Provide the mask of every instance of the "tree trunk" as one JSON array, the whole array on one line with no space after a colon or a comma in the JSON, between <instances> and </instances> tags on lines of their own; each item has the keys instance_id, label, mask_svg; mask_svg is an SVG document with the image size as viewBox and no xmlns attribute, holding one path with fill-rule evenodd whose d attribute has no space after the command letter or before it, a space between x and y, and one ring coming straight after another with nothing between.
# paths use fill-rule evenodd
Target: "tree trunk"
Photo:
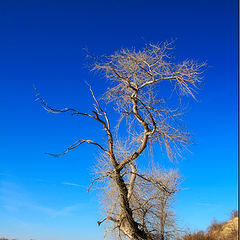
<instances>
[{"instance_id":1,"label":"tree trunk","mask_svg":"<svg viewBox=\"0 0 240 240\"><path fill-rule=\"evenodd\" d=\"M129 204L128 195L128 190L124 181L119 171L115 171L114 179L118 187L120 194L120 221L120 229L125 235L129 237L130 240L150 240L144 230L139 229L137 222L134 220L132 211Z\"/></svg>"}]
</instances>

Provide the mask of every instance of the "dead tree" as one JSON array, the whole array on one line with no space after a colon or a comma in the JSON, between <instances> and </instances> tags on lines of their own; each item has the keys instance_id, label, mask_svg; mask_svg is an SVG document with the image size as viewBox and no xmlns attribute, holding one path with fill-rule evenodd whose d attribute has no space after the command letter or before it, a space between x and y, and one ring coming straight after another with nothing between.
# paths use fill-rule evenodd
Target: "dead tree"
<instances>
[{"instance_id":1,"label":"dead tree","mask_svg":"<svg viewBox=\"0 0 240 240\"><path fill-rule=\"evenodd\" d=\"M176 158L191 143L188 131L177 120L184 114L181 104L174 108L167 105L167 101L161 91L167 90L161 86L166 84L172 88L171 94L176 93L177 99L181 99L183 95L195 98L195 89L200 81L203 65L190 60L177 63L171 55L172 45L167 42L155 45L149 44L143 50L123 49L109 56L101 58L94 58L95 62L91 70L101 71L109 82L109 87L101 99L97 99L90 87L95 104L95 109L90 113L84 113L72 108L56 109L51 107L37 94L44 107L52 113L59 113L70 112L74 115L81 115L92 119L98 122L106 133L106 141L102 143L86 139L82 139L76 142L61 153L53 156L59 157L84 143L92 144L99 148L102 153L96 168L96 177L91 184L90 189L94 184L101 183L105 188L104 202L106 211L106 217L97 223L100 225L104 222L109 223L112 227L111 231L117 230L119 237L126 237L132 240L145 240L164 239L168 216L163 214L171 214L167 210L168 203L176 191L179 183L179 177L175 172L163 173L155 168L146 174L137 167L137 160L145 150L157 141L165 148L167 155L170 159ZM119 122L115 128L111 125L109 115L102 106L102 102L113 105L115 110L120 114ZM118 130L121 123L128 131L123 137L119 137Z\"/></svg>"}]
</instances>

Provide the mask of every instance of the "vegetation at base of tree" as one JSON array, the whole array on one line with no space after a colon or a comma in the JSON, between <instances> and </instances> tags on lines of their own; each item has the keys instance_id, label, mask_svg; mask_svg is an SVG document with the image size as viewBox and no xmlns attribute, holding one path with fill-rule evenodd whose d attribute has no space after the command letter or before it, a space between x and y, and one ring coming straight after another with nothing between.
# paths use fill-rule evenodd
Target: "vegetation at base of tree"
<instances>
[{"instance_id":1,"label":"vegetation at base of tree","mask_svg":"<svg viewBox=\"0 0 240 240\"><path fill-rule=\"evenodd\" d=\"M206 231L190 232L185 233L182 237L181 237L176 240L238 240L239 235L238 226L239 220L238 215L238 211L234 209L231 213L229 221L222 222L218 222L214 218L210 226L209 225Z\"/></svg>"}]
</instances>

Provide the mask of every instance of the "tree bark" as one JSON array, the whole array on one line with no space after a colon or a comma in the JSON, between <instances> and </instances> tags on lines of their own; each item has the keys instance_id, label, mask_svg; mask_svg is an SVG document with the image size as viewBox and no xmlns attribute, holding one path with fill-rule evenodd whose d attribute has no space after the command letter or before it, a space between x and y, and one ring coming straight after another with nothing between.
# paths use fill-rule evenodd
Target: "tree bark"
<instances>
[{"instance_id":1,"label":"tree bark","mask_svg":"<svg viewBox=\"0 0 240 240\"><path fill-rule=\"evenodd\" d=\"M120 200L119 198L120 204L120 229L124 234L128 236L130 240L150 240L147 235L143 230L139 229L138 223L134 220L133 215L132 209L130 207L128 197L128 190L124 181L119 171L116 170L114 174L113 178L118 187L120 194Z\"/></svg>"}]
</instances>

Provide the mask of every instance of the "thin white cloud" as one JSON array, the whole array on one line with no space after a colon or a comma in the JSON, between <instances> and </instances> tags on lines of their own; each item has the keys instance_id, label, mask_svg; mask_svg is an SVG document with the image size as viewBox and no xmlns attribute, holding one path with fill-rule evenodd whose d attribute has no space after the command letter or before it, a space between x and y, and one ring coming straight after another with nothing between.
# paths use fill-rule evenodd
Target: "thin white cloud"
<instances>
[{"instance_id":1,"label":"thin white cloud","mask_svg":"<svg viewBox=\"0 0 240 240\"><path fill-rule=\"evenodd\" d=\"M71 215L72 214L82 206L81 204L77 204L66 206L62 208L58 209L55 209L51 208L36 204L30 203L26 203L28 204L24 204L26 208L31 209L29 210L36 211L42 213L51 217L55 217Z\"/></svg>"},{"instance_id":2,"label":"thin white cloud","mask_svg":"<svg viewBox=\"0 0 240 240\"><path fill-rule=\"evenodd\" d=\"M79 210L82 206L82 204L74 204L62 207L57 209L42 205L33 200L30 196L28 192L26 192L23 188L18 185L14 183L3 181L1 182L0 183L0 208L2 207L4 209L9 212L16 213L22 211L24 211L29 212L27 211L33 212L36 214L42 214L46 215L50 217L64 216L73 214L75 211Z\"/></svg>"},{"instance_id":3,"label":"thin white cloud","mask_svg":"<svg viewBox=\"0 0 240 240\"><path fill-rule=\"evenodd\" d=\"M82 188L87 189L87 187L79 184L67 182L62 182L63 186L64 185L74 186Z\"/></svg>"},{"instance_id":4,"label":"thin white cloud","mask_svg":"<svg viewBox=\"0 0 240 240\"><path fill-rule=\"evenodd\" d=\"M73 205L67 206L61 209L57 210L55 210L55 216L64 216L72 213L82 207L82 204L77 204Z\"/></svg>"}]
</instances>

